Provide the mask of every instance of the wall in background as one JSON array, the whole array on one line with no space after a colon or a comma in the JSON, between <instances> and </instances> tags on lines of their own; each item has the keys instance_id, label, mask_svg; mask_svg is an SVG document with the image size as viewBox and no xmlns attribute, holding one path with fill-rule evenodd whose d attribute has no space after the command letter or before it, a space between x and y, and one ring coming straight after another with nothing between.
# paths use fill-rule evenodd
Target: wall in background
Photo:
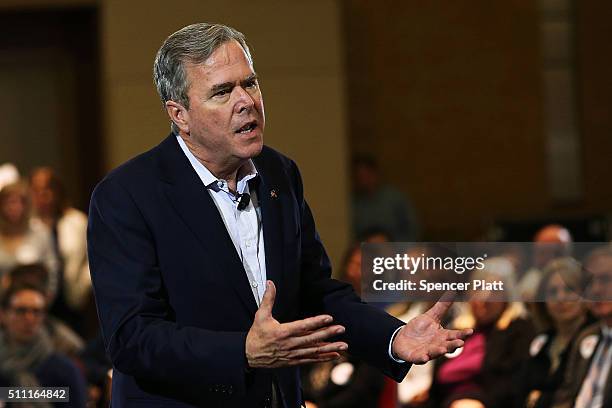
<instances>
[{"instance_id":1,"label":"wall in background","mask_svg":"<svg viewBox=\"0 0 612 408\"><path fill-rule=\"evenodd\" d=\"M349 139L353 153L370 152L379 159L387 180L411 196L424 224L425 238L433 240L467 240L480 238L494 220L581 216L586 214L612 211L612 197L604 182L612 177L611 111L612 91L610 80L611 57L606 51L610 36L610 5L604 1L578 2L576 33L579 132L584 149L583 196L575 202L559 204L550 196L548 187L543 112L538 2L508 1L503 2L475 1L468 8L462 3L445 3L444 8L434 3L391 0L380 5L364 0L353 0L342 3L347 49L347 87L349 114Z\"/></svg>"},{"instance_id":2,"label":"wall in background","mask_svg":"<svg viewBox=\"0 0 612 408\"><path fill-rule=\"evenodd\" d=\"M612 37L612 2L604 0L593 0L587 2L577 1L577 35L579 111L580 123L583 139L583 151L585 197L583 205L593 211L612 211L612 190L609 186L612 175L612 54L608 51Z\"/></svg>"}]
</instances>

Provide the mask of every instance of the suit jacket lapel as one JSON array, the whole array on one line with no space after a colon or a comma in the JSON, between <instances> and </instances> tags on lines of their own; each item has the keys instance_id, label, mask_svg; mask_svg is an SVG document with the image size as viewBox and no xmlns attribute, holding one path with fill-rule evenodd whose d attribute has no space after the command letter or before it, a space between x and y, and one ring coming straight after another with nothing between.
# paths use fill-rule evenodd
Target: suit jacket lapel
<instances>
[{"instance_id":1,"label":"suit jacket lapel","mask_svg":"<svg viewBox=\"0 0 612 408\"><path fill-rule=\"evenodd\" d=\"M179 216L207 251L207 255L214 262L220 264L219 273L228 280L229 285L234 289L251 315L255 314L257 306L247 278L246 273L219 212L212 198L191 166L188 160L180 149L174 135L170 135L160 146L161 151L160 164L163 179L168 183L164 186L166 194Z\"/></svg>"}]
</instances>

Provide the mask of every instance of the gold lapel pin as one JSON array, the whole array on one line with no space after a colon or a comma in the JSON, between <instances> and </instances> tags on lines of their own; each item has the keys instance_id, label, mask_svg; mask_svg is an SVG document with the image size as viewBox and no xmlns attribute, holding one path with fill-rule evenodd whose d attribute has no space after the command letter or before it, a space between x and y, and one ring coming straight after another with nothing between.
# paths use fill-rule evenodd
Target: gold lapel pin
<instances>
[{"instance_id":1,"label":"gold lapel pin","mask_svg":"<svg viewBox=\"0 0 612 408\"><path fill-rule=\"evenodd\" d=\"M277 199L278 197L278 191L277 189L274 189L270 190L270 197L273 199Z\"/></svg>"}]
</instances>

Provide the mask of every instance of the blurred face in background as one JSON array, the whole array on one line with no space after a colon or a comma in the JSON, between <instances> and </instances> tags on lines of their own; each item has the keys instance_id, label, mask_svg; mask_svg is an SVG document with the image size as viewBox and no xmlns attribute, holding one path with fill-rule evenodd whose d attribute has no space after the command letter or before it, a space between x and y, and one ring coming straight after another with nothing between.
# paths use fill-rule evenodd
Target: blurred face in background
<instances>
[{"instance_id":1,"label":"blurred face in background","mask_svg":"<svg viewBox=\"0 0 612 408\"><path fill-rule=\"evenodd\" d=\"M477 327L487 326L495 323L501 317L507 306L507 302L491 301L487 301L483 298L479 296L478 300L471 300L469 304L476 322Z\"/></svg>"},{"instance_id":2,"label":"blurred face in background","mask_svg":"<svg viewBox=\"0 0 612 408\"><path fill-rule=\"evenodd\" d=\"M587 271L589 280L587 290L588 298L594 300L589 306L590 310L596 318L604 320L610 325L612 325L612 256L606 255L601 255L589 261L585 267Z\"/></svg>"},{"instance_id":3,"label":"blurred face in background","mask_svg":"<svg viewBox=\"0 0 612 408\"><path fill-rule=\"evenodd\" d=\"M559 273L554 273L547 282L545 290L546 303L546 307L551 317L556 323L565 324L570 323L575 320L580 318L587 312L584 303L578 301L580 297L575 289L570 287Z\"/></svg>"},{"instance_id":4,"label":"blurred face in background","mask_svg":"<svg viewBox=\"0 0 612 408\"><path fill-rule=\"evenodd\" d=\"M533 256L533 263L534 267L541 269L545 268L548 263L555 258L566 256L571 252L571 245L572 239L571 235L567 229L559 225L552 224L544 227L538 231L534 237Z\"/></svg>"},{"instance_id":5,"label":"blurred face in background","mask_svg":"<svg viewBox=\"0 0 612 408\"><path fill-rule=\"evenodd\" d=\"M30 182L31 195L32 199L32 204L36 212L40 214L50 214L56 211L57 203L57 197L51 185L51 172L44 169L42 169L33 173Z\"/></svg>"},{"instance_id":6,"label":"blurred face in background","mask_svg":"<svg viewBox=\"0 0 612 408\"><path fill-rule=\"evenodd\" d=\"M3 310L3 321L6 333L10 341L20 344L26 344L32 341L39 333L43 324L46 311L46 302L44 296L36 290L24 289L13 294L7 309Z\"/></svg>"},{"instance_id":7,"label":"blurred face in background","mask_svg":"<svg viewBox=\"0 0 612 408\"><path fill-rule=\"evenodd\" d=\"M5 191L0 194L0 215L5 223L12 225L18 225L23 223L27 216L28 206L28 199L24 192L11 188L7 191Z\"/></svg>"},{"instance_id":8,"label":"blurred face in background","mask_svg":"<svg viewBox=\"0 0 612 408\"><path fill-rule=\"evenodd\" d=\"M374 192L377 188L379 184L379 178L378 171L373 167L362 164L357 164L354 170L354 187L356 192L363 194L370 194Z\"/></svg>"}]
</instances>

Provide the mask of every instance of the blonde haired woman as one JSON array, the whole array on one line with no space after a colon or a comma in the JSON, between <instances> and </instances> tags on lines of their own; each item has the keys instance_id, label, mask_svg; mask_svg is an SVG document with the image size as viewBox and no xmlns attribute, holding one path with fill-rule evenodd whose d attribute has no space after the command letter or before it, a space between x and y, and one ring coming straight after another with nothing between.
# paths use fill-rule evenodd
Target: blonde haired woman
<instances>
[{"instance_id":1,"label":"blonde haired woman","mask_svg":"<svg viewBox=\"0 0 612 408\"><path fill-rule=\"evenodd\" d=\"M46 289L49 296L53 298L57 285L57 272L58 262L54 255L50 233L43 225L31 221L30 212L30 200L27 186L21 182L16 182L4 186L0 191L0 279L4 284L8 271L19 265L41 263L45 265L49 272L49 284Z\"/></svg>"}]
</instances>

